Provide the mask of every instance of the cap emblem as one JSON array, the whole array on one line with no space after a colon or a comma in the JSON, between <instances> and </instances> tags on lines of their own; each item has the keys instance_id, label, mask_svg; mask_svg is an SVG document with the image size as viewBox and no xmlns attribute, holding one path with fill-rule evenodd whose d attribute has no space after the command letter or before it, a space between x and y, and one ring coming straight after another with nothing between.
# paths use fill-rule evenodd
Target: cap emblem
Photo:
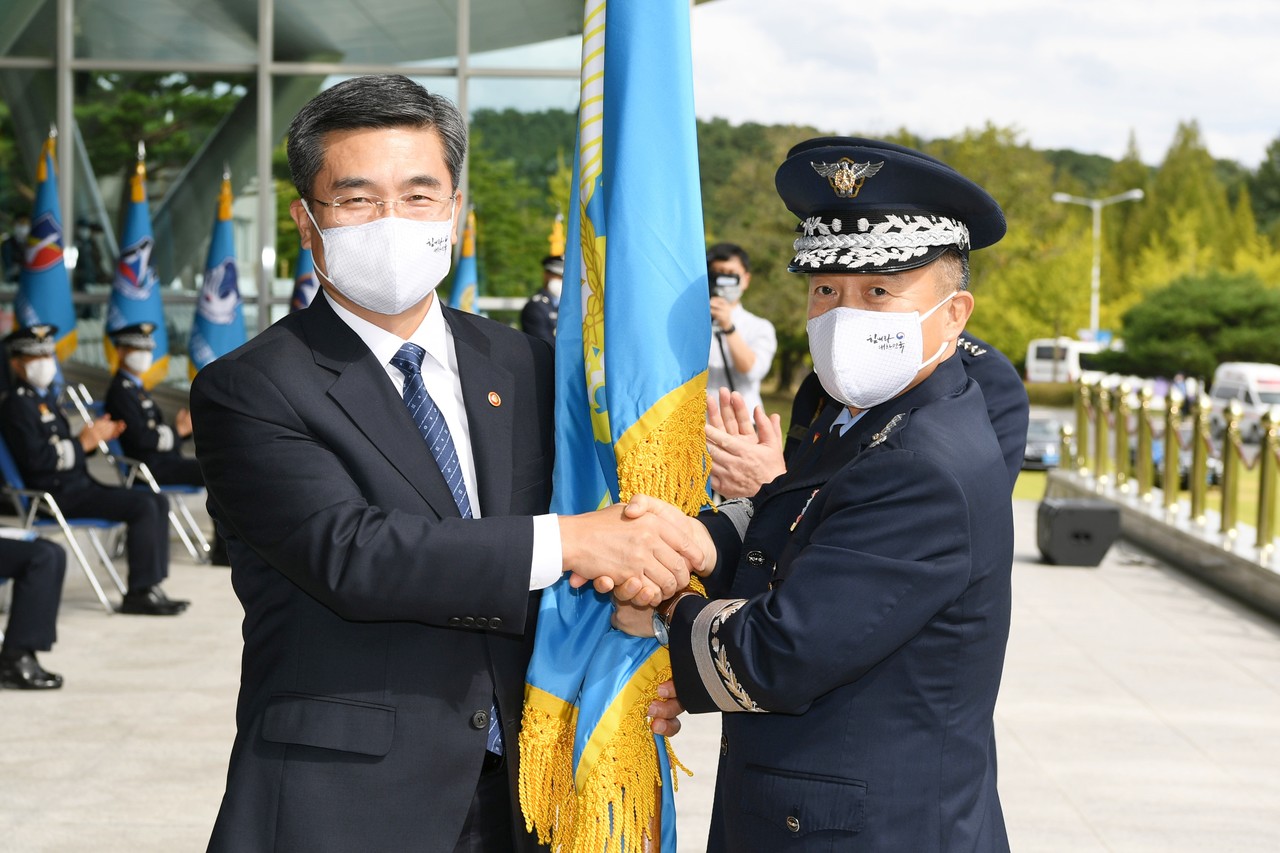
<instances>
[{"instance_id":1,"label":"cap emblem","mask_svg":"<svg viewBox=\"0 0 1280 853\"><path fill-rule=\"evenodd\" d=\"M856 198L867 178L875 175L884 165L885 161L858 163L846 157L834 163L810 162L813 169L820 175L826 178L838 197L843 198Z\"/></svg>"}]
</instances>

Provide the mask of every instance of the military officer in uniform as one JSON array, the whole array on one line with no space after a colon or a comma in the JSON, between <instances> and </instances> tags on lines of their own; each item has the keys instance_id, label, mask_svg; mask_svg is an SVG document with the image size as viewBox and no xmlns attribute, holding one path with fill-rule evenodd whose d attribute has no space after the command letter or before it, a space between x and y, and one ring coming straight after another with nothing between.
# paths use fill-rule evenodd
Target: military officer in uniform
<instances>
[{"instance_id":1,"label":"military officer in uniform","mask_svg":"<svg viewBox=\"0 0 1280 853\"><path fill-rule=\"evenodd\" d=\"M749 499L731 500L690 528L703 551L717 556L703 566L709 598L684 591L650 611L619 605L615 625L669 644L678 698L690 712L723 711L723 731L709 851L841 850L1008 851L997 789L993 716L1009 627L1013 530L1007 470L982 392L966 373L956 350L975 299L968 289L968 252L997 242L1005 233L1004 213L985 191L952 169L911 149L872 140L836 137L812 140L794 147L775 177L780 196L801 221L792 271L806 274L810 349L823 391L839 404L823 407L788 460L787 471Z\"/></svg>"},{"instance_id":2,"label":"military officer in uniform","mask_svg":"<svg viewBox=\"0 0 1280 853\"><path fill-rule=\"evenodd\" d=\"M38 325L18 329L6 338L14 380L12 389L0 405L0 428L28 487L50 492L66 516L99 518L127 523L128 588L118 612L143 615L177 615L189 602L168 599L159 585L169 573L167 499L153 492L101 485L89 476L85 457L101 442L121 436L125 424L105 415L74 434L49 388L56 374L55 345L56 326Z\"/></svg>"},{"instance_id":3,"label":"military officer in uniform","mask_svg":"<svg viewBox=\"0 0 1280 853\"><path fill-rule=\"evenodd\" d=\"M182 443L192 435L191 418L187 409L180 409L175 416L173 427L167 424L163 413L145 386L143 378L151 366L155 342L153 335L154 323L144 322L124 327L109 334L119 356L119 367L113 377L104 399L104 410L115 420L124 423L126 427L119 440L125 455L145 463L159 483L204 486L197 459L182 455Z\"/></svg>"},{"instance_id":4,"label":"military officer in uniform","mask_svg":"<svg viewBox=\"0 0 1280 853\"><path fill-rule=\"evenodd\" d=\"M159 484L204 487L204 479L196 459L183 453L183 444L193 433L190 412L183 407L176 413L172 427L166 423L164 414L146 387L143 378L151 366L155 347L154 324L144 321L109 333L119 355L119 366L104 398L104 410L116 420L127 426L119 441L126 457L144 462ZM215 527L211 534L210 561L217 565L229 565L224 542Z\"/></svg>"},{"instance_id":5,"label":"military officer in uniform","mask_svg":"<svg viewBox=\"0 0 1280 853\"><path fill-rule=\"evenodd\" d=\"M525 333L541 339L554 346L559 303L562 290L563 264L563 256L552 255L542 258L543 285L527 302L521 311L521 328Z\"/></svg>"}]
</instances>

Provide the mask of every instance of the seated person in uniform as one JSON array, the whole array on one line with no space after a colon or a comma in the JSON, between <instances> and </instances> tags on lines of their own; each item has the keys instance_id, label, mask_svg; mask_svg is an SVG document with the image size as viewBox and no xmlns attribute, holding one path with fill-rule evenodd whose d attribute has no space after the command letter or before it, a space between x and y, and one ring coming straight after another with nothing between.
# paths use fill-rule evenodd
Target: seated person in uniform
<instances>
[{"instance_id":1,"label":"seated person in uniform","mask_svg":"<svg viewBox=\"0 0 1280 853\"><path fill-rule=\"evenodd\" d=\"M0 428L28 488L50 492L65 515L120 521L127 524L128 590L117 612L144 615L176 615L186 608L188 602L168 599L159 585L169 574L168 499L153 492L101 485L89 476L85 458L100 442L121 436L125 425L105 415L74 435L50 388L57 371L54 342L57 328L47 324L17 329L6 338L14 385L0 404Z\"/></svg>"},{"instance_id":2,"label":"seated person in uniform","mask_svg":"<svg viewBox=\"0 0 1280 853\"><path fill-rule=\"evenodd\" d=\"M119 439L124 455L145 463L159 484L204 487L204 479L196 459L182 452L182 443L193 435L190 412L183 407L175 414L173 426L168 425L161 409L147 389L143 378L150 368L155 347L154 324L144 321L108 333L119 355L119 366L105 395L104 406L106 413L126 427ZM227 565L225 548L215 529L211 538L213 545L211 556L213 563Z\"/></svg>"},{"instance_id":3,"label":"seated person in uniform","mask_svg":"<svg viewBox=\"0 0 1280 853\"><path fill-rule=\"evenodd\" d=\"M824 407L786 462L786 470L752 497L729 501L685 526L698 549L712 557L699 566L709 597L682 591L653 609L617 606L614 627L668 644L677 696L688 712L722 712L722 740L708 851L852 850L1008 852L1009 846L996 785L994 714L1009 630L1013 533L1009 473L983 392L962 365L959 342L976 301L969 290L968 253L999 241L1007 229L1001 207L981 187L935 159L891 143L836 136L795 145L775 176L777 190L801 223L791 266L808 290L808 344L823 391L835 404ZM642 495L626 511L652 511Z\"/></svg>"},{"instance_id":4,"label":"seated person in uniform","mask_svg":"<svg viewBox=\"0 0 1280 853\"><path fill-rule=\"evenodd\" d=\"M7 578L13 585L9 616L0 653L0 687L31 690L60 688L64 682L61 676L44 670L36 658L36 651L49 651L56 639L56 618L60 603L66 560L65 550L56 543L37 538L33 533L12 528L0 528L0 578Z\"/></svg>"}]
</instances>

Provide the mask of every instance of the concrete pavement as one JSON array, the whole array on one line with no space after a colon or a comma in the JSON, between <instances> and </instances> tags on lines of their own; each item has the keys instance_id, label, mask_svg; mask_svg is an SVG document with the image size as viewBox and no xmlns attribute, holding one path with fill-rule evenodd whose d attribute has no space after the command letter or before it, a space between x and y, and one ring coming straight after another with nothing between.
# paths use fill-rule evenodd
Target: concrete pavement
<instances>
[{"instance_id":1,"label":"concrete pavement","mask_svg":"<svg viewBox=\"0 0 1280 853\"><path fill-rule=\"evenodd\" d=\"M1035 542L1035 502L1018 502L1013 627L997 719L1001 792L1014 851L1198 851L1280 851L1280 628L1119 542L1098 569L1041 565ZM68 681L60 692L0 691L0 852L165 853L203 850L222 792L238 683L240 610L229 584L229 570L192 564L176 541L169 594L194 600L190 611L174 619L105 615L76 566L69 565L57 647L40 660ZM718 722L713 716L688 717L675 749L696 776L682 779L677 797L680 852L703 850L718 752Z\"/></svg>"}]
</instances>

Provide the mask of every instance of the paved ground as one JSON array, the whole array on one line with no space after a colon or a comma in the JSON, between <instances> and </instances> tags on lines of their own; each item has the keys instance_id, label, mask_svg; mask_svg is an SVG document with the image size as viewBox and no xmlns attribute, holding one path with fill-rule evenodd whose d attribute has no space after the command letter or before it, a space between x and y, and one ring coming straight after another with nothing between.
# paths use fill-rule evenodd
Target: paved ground
<instances>
[{"instance_id":1,"label":"paved ground","mask_svg":"<svg viewBox=\"0 0 1280 853\"><path fill-rule=\"evenodd\" d=\"M1013 850L1024 851L1232 851L1280 851L1280 628L1118 543L1099 569L1042 566L1035 548L1035 502L1019 502L1013 628L997 720L1002 794ZM61 692L0 691L0 851L74 851L156 853L203 850L221 796L238 678L240 610L229 586L229 571L175 559L169 593L195 601L189 612L173 620L105 615L79 572L69 568L57 647L41 660L68 680ZM678 794L680 851L703 850L718 748L718 724L711 716L689 719L675 746L696 776L683 781Z\"/></svg>"}]
</instances>

